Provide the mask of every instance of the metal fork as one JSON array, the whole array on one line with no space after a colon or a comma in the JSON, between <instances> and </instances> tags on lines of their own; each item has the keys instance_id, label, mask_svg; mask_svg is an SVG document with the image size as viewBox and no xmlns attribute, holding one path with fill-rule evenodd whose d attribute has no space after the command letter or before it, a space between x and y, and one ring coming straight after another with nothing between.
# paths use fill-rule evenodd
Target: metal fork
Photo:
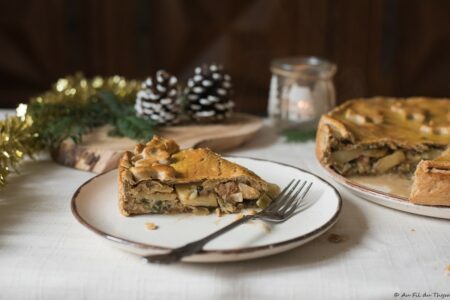
<instances>
[{"instance_id":1,"label":"metal fork","mask_svg":"<svg viewBox=\"0 0 450 300\"><path fill-rule=\"evenodd\" d=\"M268 207L256 214L252 215L246 215L215 232L199 240L187 244L181 247L173 249L169 252L165 254L150 255L143 258L148 262L167 264L179 261L184 257L192 255L201 251L206 244L215 238L248 221L258 219L271 223L280 223L285 221L291 217L301 205L301 202L305 197L312 185L310 182L298 180L292 180L271 203Z\"/></svg>"}]
</instances>

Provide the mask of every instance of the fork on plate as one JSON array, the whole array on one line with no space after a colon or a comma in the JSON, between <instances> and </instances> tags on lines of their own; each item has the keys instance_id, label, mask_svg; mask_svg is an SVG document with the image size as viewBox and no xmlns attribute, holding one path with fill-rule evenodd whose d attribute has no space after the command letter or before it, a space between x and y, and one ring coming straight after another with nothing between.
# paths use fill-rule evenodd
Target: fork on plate
<instances>
[{"instance_id":1,"label":"fork on plate","mask_svg":"<svg viewBox=\"0 0 450 300\"><path fill-rule=\"evenodd\" d=\"M206 244L212 240L236 227L249 221L259 219L271 223L281 223L287 220L300 210L302 202L312 185L311 182L293 179L271 203L268 207L253 215L246 215L211 234L199 240L187 244L181 247L173 249L170 252L163 254L150 255L143 258L148 262L168 264L179 261L184 257L192 255L201 251Z\"/></svg>"}]
</instances>

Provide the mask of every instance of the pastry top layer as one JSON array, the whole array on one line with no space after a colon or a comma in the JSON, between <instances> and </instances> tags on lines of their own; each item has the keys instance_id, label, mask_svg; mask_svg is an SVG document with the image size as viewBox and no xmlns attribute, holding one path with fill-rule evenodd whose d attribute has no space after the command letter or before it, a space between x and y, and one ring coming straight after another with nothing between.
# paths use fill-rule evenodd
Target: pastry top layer
<instances>
[{"instance_id":1,"label":"pastry top layer","mask_svg":"<svg viewBox=\"0 0 450 300\"><path fill-rule=\"evenodd\" d=\"M421 144L446 145L450 144L450 99L437 99L420 97L408 98L392 98L377 97L369 99L357 99L351 100L337 107L322 117L322 122L330 125L339 132L341 136L352 141L353 143L366 144L381 143L387 141L408 147L415 147Z\"/></svg>"},{"instance_id":2,"label":"pastry top layer","mask_svg":"<svg viewBox=\"0 0 450 300\"><path fill-rule=\"evenodd\" d=\"M250 182L263 190L268 190L268 184L258 176L251 171L243 167L224 159L219 155L207 148L189 149L180 150L178 145L172 140L154 136L152 140L145 145L141 144L136 145L133 152L129 151L125 152L120 162L119 169L122 178L133 184L143 180L155 179L168 184L177 184L201 182L207 180L216 182L221 181L237 180Z\"/></svg>"}]
</instances>

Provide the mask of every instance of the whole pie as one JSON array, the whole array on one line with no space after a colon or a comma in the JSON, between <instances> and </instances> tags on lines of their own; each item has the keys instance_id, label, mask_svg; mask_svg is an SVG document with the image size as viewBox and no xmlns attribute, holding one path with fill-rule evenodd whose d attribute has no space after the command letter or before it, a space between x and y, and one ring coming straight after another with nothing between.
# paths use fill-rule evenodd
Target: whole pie
<instances>
[{"instance_id":1,"label":"whole pie","mask_svg":"<svg viewBox=\"0 0 450 300\"><path fill-rule=\"evenodd\" d=\"M338 173L345 176L358 175L373 175L389 173L397 173L411 176L413 183L409 201L417 204L450 206L450 151L448 147L450 143L450 99L438 99L418 97L404 99L378 97L369 99L357 99L348 101L321 117L316 138L316 155L321 163L331 168Z\"/></svg>"},{"instance_id":2,"label":"whole pie","mask_svg":"<svg viewBox=\"0 0 450 300\"><path fill-rule=\"evenodd\" d=\"M207 148L189 149L180 150L179 146L172 140L156 136L146 144L140 144L136 145L133 152L126 151L120 161L119 168L119 207L122 214L126 216L140 214L158 214L192 212L198 214L207 214L214 209L219 213L235 213L247 207L266 207L278 192L278 187L265 181L251 171L237 164L230 162Z\"/></svg>"}]
</instances>

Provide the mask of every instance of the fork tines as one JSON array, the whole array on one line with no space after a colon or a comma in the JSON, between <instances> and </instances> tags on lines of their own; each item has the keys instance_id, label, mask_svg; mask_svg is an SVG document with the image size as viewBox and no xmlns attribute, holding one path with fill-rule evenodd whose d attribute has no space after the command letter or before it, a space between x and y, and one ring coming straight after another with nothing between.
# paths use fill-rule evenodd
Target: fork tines
<instances>
[{"instance_id":1,"label":"fork tines","mask_svg":"<svg viewBox=\"0 0 450 300\"><path fill-rule=\"evenodd\" d=\"M267 209L270 212L279 214L285 216L292 214L300 205L302 199L303 200L310 189L313 183L303 180L297 180L293 179L281 192L278 196Z\"/></svg>"}]
</instances>

